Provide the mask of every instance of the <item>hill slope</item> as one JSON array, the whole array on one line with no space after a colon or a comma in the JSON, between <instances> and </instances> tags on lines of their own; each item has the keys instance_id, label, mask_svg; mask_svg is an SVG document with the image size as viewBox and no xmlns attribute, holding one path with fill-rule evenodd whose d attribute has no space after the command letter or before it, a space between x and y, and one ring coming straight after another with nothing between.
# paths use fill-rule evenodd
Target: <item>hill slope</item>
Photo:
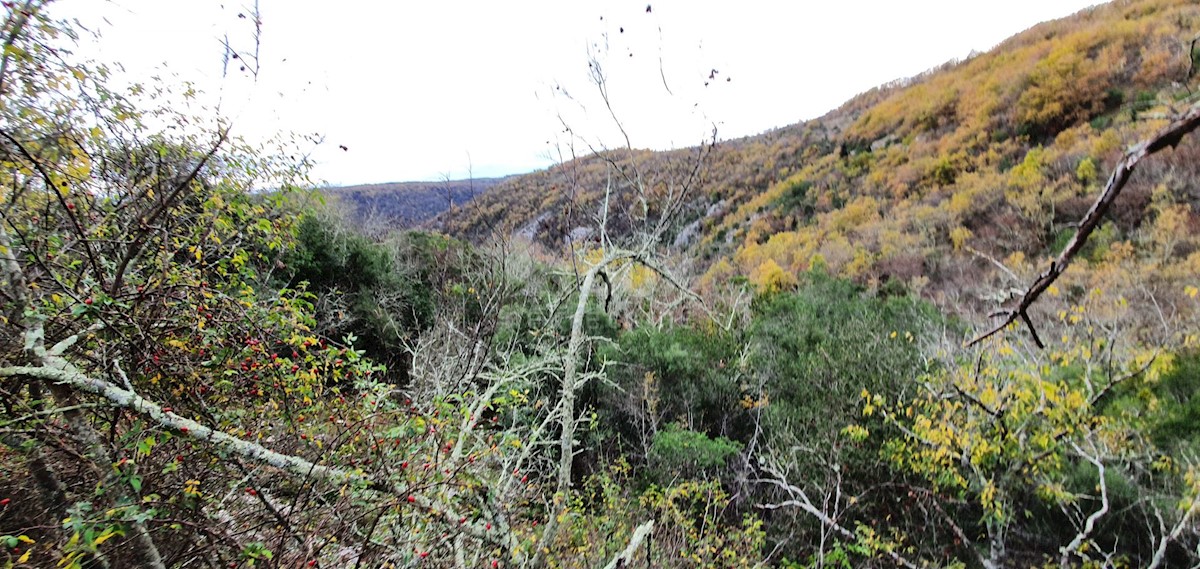
<instances>
[{"instance_id":1,"label":"hill slope","mask_svg":"<svg viewBox=\"0 0 1200 569\"><path fill-rule=\"evenodd\" d=\"M1192 101L1197 53L1192 43L1200 29L1200 8L1184 0L1142 0L1104 5L1024 31L987 53L861 94L824 117L752 137L719 143L707 162L701 185L669 236L710 268L703 282L710 287L736 275L749 276L758 286L776 286L818 259L836 273L874 284L892 280L957 302L985 302L997 287L1015 286L1036 267L1029 260L1044 257L1063 244L1107 173L1126 147L1153 132ZM1137 258L1140 269L1166 276L1200 268L1195 232L1200 195L1197 167L1200 145L1187 139L1180 148L1147 164L1126 189L1115 215L1096 238L1090 258L1097 266ZM438 217L436 226L465 237L522 230L547 245L557 245L574 229L589 225L607 180L604 160L589 157L501 183L467 207ZM656 153L639 150L617 158L618 163L637 164L652 189L677 179L692 150ZM629 223L629 188L617 187L616 217Z\"/></svg>"}]
</instances>

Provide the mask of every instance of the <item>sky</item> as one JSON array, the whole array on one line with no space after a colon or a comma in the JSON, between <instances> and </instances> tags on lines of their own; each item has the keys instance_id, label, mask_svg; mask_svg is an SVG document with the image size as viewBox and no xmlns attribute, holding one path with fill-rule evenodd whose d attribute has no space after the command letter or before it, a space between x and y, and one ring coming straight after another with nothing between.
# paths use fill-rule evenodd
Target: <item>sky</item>
<instances>
[{"instance_id":1,"label":"sky","mask_svg":"<svg viewBox=\"0 0 1200 569\"><path fill-rule=\"evenodd\" d=\"M120 63L130 81L158 76L195 82L233 123L234 132L254 142L283 132L320 138L311 151L314 179L333 185L490 177L531 171L592 149L625 145L657 149L695 145L716 131L720 140L747 136L823 115L858 93L991 47L1038 22L1065 16L1094 4L1096 0L635 0L338 0L258 0L259 28L255 41L254 0L63 0L52 7L58 17L75 18L99 37L84 40L78 51L99 61ZM227 59L226 43L244 56L257 52L258 58ZM607 104L595 80L599 68Z\"/></svg>"}]
</instances>

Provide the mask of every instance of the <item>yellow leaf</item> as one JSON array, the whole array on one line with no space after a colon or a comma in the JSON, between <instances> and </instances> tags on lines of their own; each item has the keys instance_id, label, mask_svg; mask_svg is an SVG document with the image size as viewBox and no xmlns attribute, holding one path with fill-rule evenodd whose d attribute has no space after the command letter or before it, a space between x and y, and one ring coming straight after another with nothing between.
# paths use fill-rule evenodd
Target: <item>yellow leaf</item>
<instances>
[{"instance_id":1,"label":"yellow leaf","mask_svg":"<svg viewBox=\"0 0 1200 569\"><path fill-rule=\"evenodd\" d=\"M94 540L93 545L98 546L102 544L116 535L115 533L110 531L106 531L99 536Z\"/></svg>"},{"instance_id":2,"label":"yellow leaf","mask_svg":"<svg viewBox=\"0 0 1200 569\"><path fill-rule=\"evenodd\" d=\"M18 563L24 563L28 562L32 552L32 550L26 550L17 560Z\"/></svg>"}]
</instances>

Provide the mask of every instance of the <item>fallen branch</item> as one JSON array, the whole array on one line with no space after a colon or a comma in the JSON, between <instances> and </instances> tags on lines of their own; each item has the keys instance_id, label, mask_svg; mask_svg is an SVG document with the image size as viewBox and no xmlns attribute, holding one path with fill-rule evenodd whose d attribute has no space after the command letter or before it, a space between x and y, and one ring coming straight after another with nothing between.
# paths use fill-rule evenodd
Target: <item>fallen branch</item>
<instances>
[{"instance_id":1,"label":"fallen branch","mask_svg":"<svg viewBox=\"0 0 1200 569\"><path fill-rule=\"evenodd\" d=\"M968 342L967 347L972 346L996 334L1020 318L1029 328L1035 342L1040 349L1045 347L1038 335L1027 312L1040 295L1064 273L1075 256L1082 248L1122 190L1139 162L1148 156L1169 147L1174 148L1183 137L1200 126L1200 103L1191 107L1186 113L1158 132L1129 150L1112 172L1103 191L1079 223L1077 232L1059 255L1018 300L1013 308L998 313L1004 320Z\"/></svg>"}]
</instances>

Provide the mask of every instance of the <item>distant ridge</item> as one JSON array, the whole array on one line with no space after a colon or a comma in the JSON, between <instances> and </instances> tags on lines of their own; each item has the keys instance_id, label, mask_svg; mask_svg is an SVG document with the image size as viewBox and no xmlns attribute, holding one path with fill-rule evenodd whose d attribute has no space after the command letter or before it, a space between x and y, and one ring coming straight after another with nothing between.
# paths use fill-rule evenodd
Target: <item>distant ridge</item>
<instances>
[{"instance_id":1,"label":"distant ridge","mask_svg":"<svg viewBox=\"0 0 1200 569\"><path fill-rule=\"evenodd\" d=\"M352 216L358 221L382 222L393 226L406 227L415 226L453 208L460 207L485 191L508 178L479 178L475 179L430 182L397 182L325 188L320 191L329 198L336 199L348 207Z\"/></svg>"}]
</instances>

